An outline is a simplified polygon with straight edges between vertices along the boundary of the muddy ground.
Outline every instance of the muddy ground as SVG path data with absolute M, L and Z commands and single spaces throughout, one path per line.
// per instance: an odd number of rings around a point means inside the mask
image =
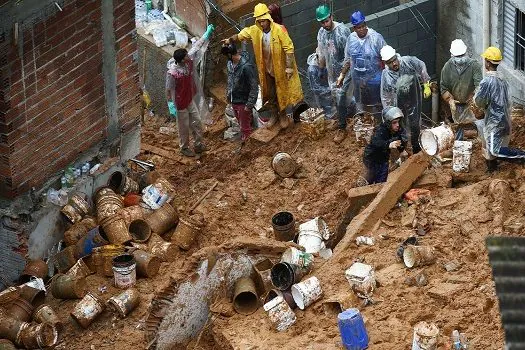
M 525 173 L 523 166 L 503 163 L 501 170 L 489 176 L 485 174 L 485 166 L 477 143 L 471 165 L 471 176 L 465 181 L 442 181 L 431 189 L 430 200 L 424 203 L 409 205 L 403 200 L 368 234 L 377 240 L 374 246 L 358 246 L 354 244 L 335 261 L 316 259 L 312 274 L 320 278 L 325 298 L 338 294 L 352 295 L 343 271 L 357 260 L 366 262 L 374 267 L 380 286 L 373 295 L 373 305 L 363 306 L 358 298 L 351 298 L 353 305 L 362 311 L 370 337 L 370 349 L 408 349 L 411 344 L 414 325 L 420 321 L 433 322 L 440 328 L 440 346 L 445 346 L 453 329 L 466 333 L 473 349 L 503 349 L 503 334 L 495 291 L 484 240 L 493 230 L 493 217 L 488 187 L 491 180 L 497 178 L 509 180 L 512 191 L 506 212 L 507 227 L 514 227 L 513 231 L 502 234 L 522 234 L 513 224 L 523 219 L 525 189 L 520 180 Z M 48 295 L 47 300 L 67 322 L 57 349 L 138 349 L 147 346 L 144 333 L 149 304 L 155 292 L 162 289 L 180 271 L 186 271 L 184 262 L 200 248 L 218 245 L 236 237 L 273 239 L 270 220 L 274 213 L 284 210 L 292 212 L 299 223 L 317 216 L 323 217 L 333 231 L 342 218 L 347 200 L 346 190 L 352 188 L 361 172 L 362 144 L 357 143 L 352 133 L 338 146 L 332 142 L 333 132 L 329 131 L 319 140 L 310 140 L 304 132 L 304 125 L 298 124 L 280 134 L 267 145 L 250 139 L 239 154 L 233 153 L 239 143 L 222 140 L 222 107 L 219 103 L 214 110 L 215 123 L 206 134 L 206 141 L 211 150 L 198 159 L 185 164 L 150 153 L 142 153 L 140 158 L 154 163 L 158 171 L 175 186 L 178 209 L 184 213 L 217 179 L 218 187 L 195 209 L 205 217 L 206 226 L 197 243 L 187 252 L 181 251 L 172 263 L 163 263 L 159 274 L 154 279 L 139 279 L 137 286 L 143 297 L 141 305 L 128 318 L 121 320 L 106 312 L 86 330 L 80 328 L 67 317 L 77 301 L 59 301 Z M 342 349 L 336 318 L 324 314 L 321 300 L 304 311 L 296 310 L 297 323 L 285 332 L 279 333 L 273 330 L 262 308 L 250 316 L 217 317 L 206 327 L 197 345 L 194 339 L 188 349 L 227 349 L 226 340 L 236 349 Z M 413 215 L 432 224 L 427 234 L 419 238 L 420 244 L 433 246 L 437 251 L 437 262 L 430 266 L 408 270 L 396 258 L 396 250 L 400 243 L 415 232 L 410 226 L 405 226 Z M 147 117 L 143 127 L 143 143 L 158 146 L 177 155 L 178 149 L 176 135 L 165 135 L 158 132 L 160 126 L 167 126 L 163 117 Z M 302 166 L 299 178 L 286 182 L 272 174 L 271 157 L 279 151 L 289 152 Z M 87 278 L 90 289 L 105 299 L 118 292 L 110 279 L 93 275 Z M 515 121 L 513 145 L 525 146 L 525 121 L 519 117 Z M 450 180 L 451 166 L 449 162 L 427 170 Z M 407 284 L 407 278 L 419 273 L 425 274 L 429 284 L 420 287 Z M 452 261 L 459 269 L 448 272 L 443 265 Z

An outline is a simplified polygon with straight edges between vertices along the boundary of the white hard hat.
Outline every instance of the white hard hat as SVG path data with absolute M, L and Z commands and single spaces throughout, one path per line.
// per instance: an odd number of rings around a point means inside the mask
M 392 58 L 396 55 L 396 52 L 394 48 L 388 45 L 386 45 L 380 50 L 381 58 L 383 61 L 387 61 Z
M 403 118 L 404 116 L 402 110 L 397 107 L 395 107 L 391 106 L 393 107 L 388 107 L 383 111 L 384 113 L 384 120 L 390 122 L 394 120 Z
M 465 54 L 467 50 L 467 47 L 464 42 L 460 39 L 456 39 L 452 41 L 450 49 L 450 53 L 454 56 L 461 56 Z

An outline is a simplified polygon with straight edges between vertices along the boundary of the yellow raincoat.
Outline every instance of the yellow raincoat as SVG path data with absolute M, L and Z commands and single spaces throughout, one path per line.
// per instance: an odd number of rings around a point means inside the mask
M 300 80 L 296 64 L 294 59 L 292 78 L 288 80 L 285 73 L 286 65 L 286 54 L 294 54 L 294 48 L 293 43 L 287 32 L 278 24 L 274 23 L 270 15 L 266 14 L 255 19 L 268 19 L 271 23 L 271 54 L 275 79 L 277 98 L 280 112 L 290 105 L 295 105 L 303 100 L 303 94 Z M 265 63 L 263 57 L 263 30 L 256 20 L 256 24 L 242 29 L 237 38 L 242 41 L 251 41 L 253 46 L 257 65 L 259 80 L 261 87 L 263 102 L 268 100 L 268 87 L 266 81 L 266 74 Z

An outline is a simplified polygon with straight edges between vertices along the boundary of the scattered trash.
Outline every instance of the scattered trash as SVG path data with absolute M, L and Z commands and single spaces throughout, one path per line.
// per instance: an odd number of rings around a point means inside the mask
M 360 236 L 356 237 L 356 243 L 358 246 L 363 245 L 373 246 L 374 244 L 374 239 L 371 237 L 363 236 Z
M 281 258 L 281 262 L 286 262 L 290 264 L 297 265 L 306 270 L 310 270 L 312 266 L 314 259 L 313 255 L 309 253 L 304 252 L 294 247 L 290 247 L 284 252 Z
M 454 133 L 449 125 L 441 124 L 443 125 L 429 129 L 422 130 L 419 138 L 419 142 L 424 153 L 430 156 L 434 156 L 446 150 L 452 148 L 454 141 Z
M 282 296 L 277 296 L 271 300 L 263 306 L 264 310 L 268 313 L 270 320 L 277 330 L 278 331 L 284 331 L 296 322 L 296 318 L 295 314 L 290 307 L 283 298 Z
M 189 250 L 202 231 L 203 224 L 200 222 L 190 217 L 179 218 L 179 223 L 176 228 L 171 239 L 179 248 L 185 250 Z
M 456 271 L 460 269 L 461 265 L 457 260 L 453 260 L 444 264 L 444 267 L 447 272 L 452 272 Z
M 457 330 L 453 330 L 451 338 L 452 342 L 452 346 L 454 350 L 465 350 L 469 348 L 469 343 L 465 334 L 461 333 Z
M 27 349 L 40 349 L 50 347 L 56 345 L 58 338 L 58 332 L 56 328 L 51 324 L 47 323 L 42 323 L 38 324 L 29 324 L 25 327 L 21 327 L 18 335 L 16 343 L 21 344 Z
M 144 251 L 138 249 L 131 252 L 136 262 L 136 271 L 138 276 L 142 277 L 151 278 L 157 275 L 160 268 L 161 262 L 160 258 L 154 255 Z
M 358 297 L 365 299 L 367 299 L 371 297 L 377 285 L 373 268 L 369 265 L 358 262 L 355 262 L 350 268 L 345 271 L 345 276 L 349 283 L 351 288 Z
M 343 345 L 347 349 L 357 349 L 362 350 L 368 348 L 369 339 L 365 324 L 361 315 L 358 309 L 352 308 L 344 311 L 338 315 L 338 325 Z
M 79 279 L 73 276 L 62 274 L 58 274 L 53 277 L 50 288 L 52 294 L 54 298 L 61 299 L 74 299 L 83 298 L 87 291 L 87 285 L 84 277 Z
M 412 236 L 408 238 L 397 248 L 396 254 L 399 260 L 401 261 L 403 260 L 403 256 L 404 250 L 407 246 L 412 245 L 417 245 L 418 243 L 417 238 L 414 236 Z
M 423 321 L 415 325 L 414 330 L 413 342 L 412 346 L 412 350 L 435 350 L 437 349 L 439 330 L 437 326 L 433 323 L 429 324 Z
M 305 248 L 305 252 L 310 253 L 317 253 L 324 248 L 324 244 L 323 240 L 328 240 L 330 237 L 330 232 L 326 223 L 322 218 L 318 217 L 313 219 L 300 225 L 299 226 L 299 231 L 298 236 L 297 243 Z
M 175 127 L 169 127 L 163 126 L 159 128 L 159 132 L 160 134 L 171 135 L 175 134 L 177 130 L 176 129 Z
M 300 309 L 303 310 L 312 304 L 320 298 L 322 294 L 322 291 L 319 280 L 314 275 L 304 281 L 293 285 L 291 288 L 292 296 L 295 302 Z
M 86 199 L 87 198 L 85 194 L 75 193 L 70 197 L 68 202 L 61 210 L 62 215 L 70 222 L 73 224 L 77 222 L 82 220 L 82 218 L 88 214 L 90 210 L 90 206 Z
M 403 254 L 403 261 L 406 267 L 410 268 L 433 264 L 436 259 L 434 252 L 434 248 L 429 246 L 414 246 L 412 245 L 405 248 Z
M 264 257 L 264 259 L 254 264 L 253 266 L 256 273 L 256 277 L 255 282 L 257 287 L 259 291 L 259 295 L 265 295 L 271 291 L 273 287 L 271 276 L 271 270 L 274 265 L 270 259 Z
M 53 309 L 47 304 L 43 304 L 34 311 L 33 316 L 33 320 L 38 323 L 48 323 L 52 325 L 60 332 L 63 328 L 63 324 Z
M 280 262 L 272 267 L 271 272 L 271 278 L 273 285 L 277 288 L 281 290 L 285 290 L 289 289 L 292 285 L 298 283 L 306 273 L 304 269 L 297 265 L 290 264 L 285 262 Z
M 290 307 L 292 310 L 298 307 L 293 297 L 290 289 L 283 291 L 276 289 L 271 289 L 266 296 L 264 302 L 267 303 L 278 296 L 281 296 L 286 302 Z

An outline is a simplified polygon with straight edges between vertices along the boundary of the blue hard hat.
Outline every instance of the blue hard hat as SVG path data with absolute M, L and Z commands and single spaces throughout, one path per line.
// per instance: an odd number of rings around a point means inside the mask
M 355 26 L 365 22 L 365 17 L 361 11 L 355 11 L 351 16 L 350 20 L 353 26 Z

